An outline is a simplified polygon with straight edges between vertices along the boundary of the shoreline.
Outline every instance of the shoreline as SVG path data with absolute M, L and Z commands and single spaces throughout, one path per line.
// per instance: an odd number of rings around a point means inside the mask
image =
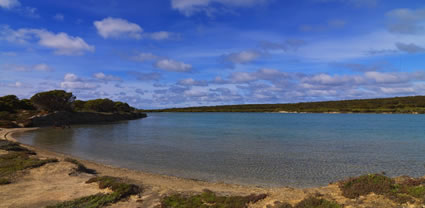
M 314 196 L 319 195 L 323 198 L 347 205 L 346 207 L 365 207 L 369 206 L 377 201 L 381 201 L 384 204 L 392 203 L 389 199 L 373 194 L 361 198 L 362 206 L 355 206 L 360 199 L 350 199 L 343 197 L 339 188 L 338 183 L 331 183 L 327 186 L 307 188 L 277 187 L 264 187 L 249 185 L 232 184 L 221 182 L 210 182 L 176 177 L 123 168 L 114 167 L 96 162 L 82 159 L 69 155 L 54 152 L 28 145 L 22 144 L 20 145 L 36 152 L 38 157 L 45 158 L 56 158 L 60 160 L 59 164 L 48 164 L 44 171 L 48 171 L 57 166 L 71 165 L 63 162 L 65 158 L 71 158 L 76 159 L 88 168 L 96 170 L 101 177 L 106 175 L 116 177 L 123 178 L 135 184 L 141 185 L 144 189 L 143 197 L 131 197 L 128 201 L 115 204 L 111 207 L 158 207 L 162 197 L 175 193 L 192 194 L 200 193 L 207 189 L 221 195 L 234 196 L 238 195 L 243 196 L 254 194 L 267 194 L 267 198 L 249 206 L 255 208 L 264 208 L 269 205 L 273 205 L 275 201 L 283 201 L 291 204 L 295 204 L 310 196 Z M 13 136 L 13 134 L 19 132 L 36 130 L 39 128 L 18 128 L 16 129 L 0 129 L 0 139 L 18 142 Z M 14 190 L 21 190 L 13 187 L 20 184 L 22 180 L 18 180 L 16 184 L 13 183 L 5 186 L 0 189 L 0 201 L 10 199 L 14 203 L 19 203 L 19 199 L 12 199 L 6 194 Z M 84 181 L 92 175 L 83 174 L 75 176 L 71 176 L 66 173 L 69 168 L 57 172 L 61 174 L 55 181 L 59 181 L 58 184 L 62 180 L 67 181 L 62 177 L 66 177 L 70 180 Z M 82 192 L 81 195 L 89 193 L 95 192 L 97 189 L 81 188 L 81 181 L 75 188 L 67 187 L 71 192 Z M 79 197 L 73 195 L 64 197 L 63 201 Z M 22 181 L 31 183 L 38 179 L 27 179 Z M 374 203 L 375 207 L 389 207 L 387 206 L 378 206 Z M 47 182 L 41 181 L 35 181 L 42 184 Z M 29 175 L 36 170 L 31 169 Z M 43 190 L 35 190 L 41 194 Z M 33 199 L 38 203 L 44 203 Z M 90 191 L 86 193 L 85 189 Z M 103 190 L 97 190 L 99 193 Z M 29 207 L 27 205 L 21 207 Z

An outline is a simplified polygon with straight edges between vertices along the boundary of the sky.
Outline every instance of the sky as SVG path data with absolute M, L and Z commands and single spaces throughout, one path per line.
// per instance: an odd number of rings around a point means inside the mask
M 58 89 L 69 91 L 82 100 L 101 98 L 124 101 L 135 107 L 147 109 L 212 105 L 264 103 L 287 103 L 420 95 L 425 95 L 425 2 L 421 0 L 187 0 L 36 0 L 0 0 L 0 96 L 14 94 L 21 98 L 28 98 L 37 92 Z

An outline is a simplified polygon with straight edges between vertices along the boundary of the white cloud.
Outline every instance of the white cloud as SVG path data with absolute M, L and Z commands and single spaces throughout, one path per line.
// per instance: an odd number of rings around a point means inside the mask
M 64 15 L 59 13 L 54 16 L 52 17 L 56 20 L 59 21 L 63 21 L 64 19 Z
M 86 43 L 82 38 L 78 37 L 74 37 L 62 32 L 56 34 L 52 32 L 48 31 L 44 29 L 26 29 L 26 28 L 15 30 L 12 29 L 7 26 L 3 26 L 0 30 L 0 39 L 6 40 L 10 42 L 15 42 L 23 44 L 29 41 L 34 39 L 38 39 L 38 44 L 44 47 L 50 48 L 54 50 L 56 55 L 81 55 L 88 51 L 92 53 L 95 49 L 95 47 Z
M 185 79 L 178 81 L 177 85 L 188 86 L 208 86 L 208 83 L 205 81 L 199 81 L 195 80 L 192 78 L 186 78 L 188 79 Z
M 84 80 L 79 78 L 78 76 L 72 73 L 67 73 L 64 77 L 64 81 L 60 83 L 61 88 L 70 90 L 75 89 L 86 90 L 90 90 L 98 88 L 98 86 L 97 85 Z
M 7 64 L 2 66 L 1 68 L 7 70 L 25 72 L 37 71 L 44 72 L 49 72 L 54 71 L 54 69 L 48 65 L 44 63 L 40 63 L 42 64 L 38 64 L 31 66 L 25 65 L 21 65 Z
M 163 40 L 171 38 L 174 34 L 169 32 L 163 31 L 159 31 L 161 32 L 155 32 L 150 34 L 150 37 L 155 40 Z
M 397 48 L 396 43 L 413 43 L 416 45 L 425 45 L 425 36 L 413 34 L 396 34 L 383 30 L 375 31 L 367 34 L 354 37 L 349 37 L 338 39 L 330 39 L 326 40 L 310 41 L 305 45 L 294 52 L 290 54 L 300 58 L 308 59 L 312 61 L 337 62 L 353 59 L 365 58 L 373 56 L 381 56 L 390 54 L 393 55 L 400 52 L 399 48 Z
M 142 27 L 135 23 L 130 22 L 124 19 L 108 17 L 104 19 L 93 23 L 96 28 L 99 35 L 106 39 L 111 38 L 119 39 L 120 38 L 127 38 L 140 39 L 144 38 L 156 40 L 162 40 L 171 39 L 178 36 L 177 34 L 171 32 L 163 31 L 149 33 L 145 33 Z
M 96 73 L 92 76 L 95 77 L 97 79 L 104 81 L 121 81 L 121 78 L 111 75 L 107 75 L 102 72 L 98 72 L 100 73 Z
M 425 9 L 418 9 L 414 10 L 405 8 L 400 8 L 398 9 L 394 9 L 387 13 L 387 16 L 390 18 L 389 31 L 396 33 L 406 34 L 410 34 L 423 33 L 425 30 Z
M 52 68 L 46 64 L 42 63 L 44 64 L 38 64 L 33 66 L 33 69 L 37 71 L 43 71 L 47 72 L 49 71 L 53 71 L 53 68 Z
M 144 62 L 147 61 L 153 61 L 159 59 L 160 57 L 155 55 L 151 53 L 140 53 L 135 56 L 133 56 L 132 55 L 131 60 L 136 61 Z
M 192 65 L 177 61 L 169 59 L 160 59 L 153 65 L 157 68 L 168 71 L 179 72 L 186 72 L 191 71 L 192 67 Z
M 187 16 L 190 16 L 198 12 L 209 12 L 207 11 L 210 5 L 214 3 L 218 3 L 225 6 L 240 7 L 246 7 L 255 5 L 261 3 L 267 2 L 267 0 L 171 0 L 171 4 L 172 8 L 177 10 Z
M 408 74 L 394 73 L 373 72 L 372 72 L 365 72 L 365 77 L 369 79 L 373 80 L 378 83 L 397 83 L 404 82 L 409 80 Z
M 44 30 L 33 30 L 34 33 L 38 35 L 40 39 L 38 43 L 45 47 L 54 49 L 56 54 L 61 55 L 82 55 L 86 51 L 94 52 L 94 46 L 88 45 L 82 38 L 78 37 L 73 37 L 63 32 L 55 34 L 51 32 Z
M 104 38 L 117 38 L 128 37 L 136 39 L 141 39 L 143 30 L 140 26 L 134 23 L 132 23 L 124 19 L 108 17 L 102 20 L 94 22 L 94 26 L 95 26 L 99 34 L 100 35 Z
M 243 51 L 235 53 L 231 53 L 229 54 L 224 56 L 224 60 L 234 64 L 245 64 L 253 61 L 260 57 L 261 55 L 262 54 L 257 51 Z
M 20 2 L 17 0 L 0 0 L 0 7 L 7 9 L 9 9 L 20 6 Z

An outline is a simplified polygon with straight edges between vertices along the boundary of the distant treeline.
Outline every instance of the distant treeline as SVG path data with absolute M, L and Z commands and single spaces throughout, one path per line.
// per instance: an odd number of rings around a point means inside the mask
M 425 113 L 425 96 L 412 96 L 408 97 L 383 98 L 371 99 L 350 100 L 336 101 L 312 102 L 285 104 L 255 104 L 233 105 L 211 106 L 180 108 L 175 108 L 155 110 L 149 110 L 146 112 L 294 112 L 301 113 L 299 112 L 316 113 L 330 113 L 334 112 L 345 113 L 418 113 L 422 114 Z

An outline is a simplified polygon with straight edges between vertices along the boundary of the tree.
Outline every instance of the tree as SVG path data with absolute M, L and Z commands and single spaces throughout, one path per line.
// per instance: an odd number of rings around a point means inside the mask
M 120 112 L 129 112 L 134 111 L 134 107 L 133 109 L 129 104 L 121 102 L 117 101 L 119 102 L 115 102 L 114 105 L 114 107 L 115 111 Z
M 75 100 L 72 106 L 75 111 L 81 111 L 85 110 L 85 103 L 87 102 L 80 100 Z
M 114 103 L 112 100 L 108 99 L 96 99 L 94 100 L 90 100 L 85 103 L 84 106 L 85 109 L 94 111 L 99 112 L 114 112 Z
M 57 111 L 71 111 L 72 109 L 72 104 L 75 100 L 76 97 L 71 93 L 61 90 L 53 90 L 51 91 L 38 93 L 31 97 L 31 101 L 34 106 L 41 110 L 45 110 L 50 112 Z
M 13 95 L 8 95 L 6 96 L 0 97 L 0 111 L 4 111 L 13 112 L 19 107 L 20 102 L 17 96 Z

